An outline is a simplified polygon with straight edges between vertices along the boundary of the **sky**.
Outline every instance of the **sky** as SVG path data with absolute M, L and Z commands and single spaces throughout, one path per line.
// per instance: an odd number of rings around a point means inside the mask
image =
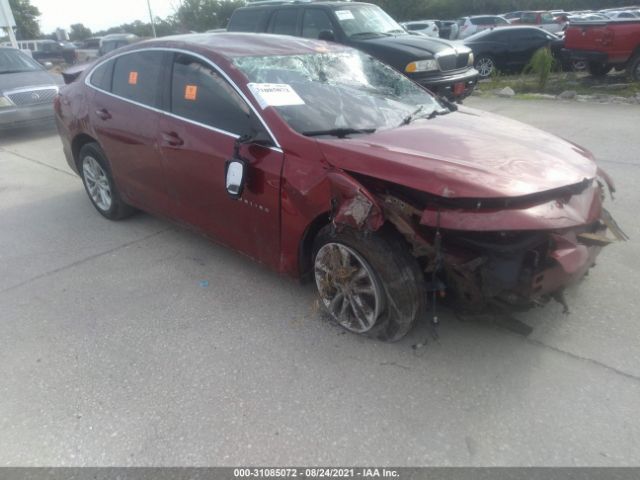
M 148 22 L 149 18 L 147 6 L 147 0 L 31 0 L 31 4 L 37 6 L 41 13 L 40 20 L 41 30 L 45 33 L 50 33 L 59 27 L 68 30 L 70 25 L 76 23 L 82 23 L 93 31 L 97 31 L 137 20 Z M 154 16 L 163 18 L 172 14 L 180 3 L 180 0 L 150 0 Z

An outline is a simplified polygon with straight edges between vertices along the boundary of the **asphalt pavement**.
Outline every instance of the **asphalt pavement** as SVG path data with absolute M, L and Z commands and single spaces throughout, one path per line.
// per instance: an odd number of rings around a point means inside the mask
M 404 340 L 390 345 L 347 334 L 319 312 L 313 286 L 294 283 L 186 229 L 142 213 L 122 222 L 105 221 L 91 206 L 79 179 L 67 168 L 55 129 L 0 134 L 0 466 L 106 466 L 321 465 L 620 466 L 640 464 L 640 243 L 640 146 L 638 106 L 472 98 L 466 104 L 505 115 L 542 128 L 589 148 L 617 182 L 618 194 L 607 206 L 632 240 L 608 247 L 584 283 L 568 291 L 569 316 L 556 303 L 518 316 L 535 330 L 526 338 L 490 321 L 462 320 L 444 311 L 437 341 L 430 337 L 426 321 Z

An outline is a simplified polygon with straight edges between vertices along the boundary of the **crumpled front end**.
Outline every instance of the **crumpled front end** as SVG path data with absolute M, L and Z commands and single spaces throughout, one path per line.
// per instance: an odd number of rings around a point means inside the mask
M 583 278 L 594 264 L 602 248 L 617 240 L 626 240 L 626 236 L 602 205 L 606 186 L 597 179 L 585 180 L 581 183 L 556 190 L 518 198 L 487 199 L 449 198 L 438 197 L 400 187 L 383 189 L 378 184 L 376 198 L 385 218 L 404 236 L 424 270 L 431 290 L 437 291 L 459 310 L 478 312 L 495 305 L 527 308 L 545 303 L 552 297 L 564 304 L 563 290 Z

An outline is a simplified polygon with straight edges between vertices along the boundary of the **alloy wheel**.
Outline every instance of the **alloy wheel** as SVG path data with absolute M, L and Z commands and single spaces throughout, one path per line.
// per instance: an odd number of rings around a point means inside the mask
M 82 165 L 83 177 L 88 192 L 95 205 L 101 210 L 106 212 L 111 208 L 112 202 L 112 195 L 109 181 L 105 172 L 101 166 L 95 158 L 90 156 L 85 156 Z
M 494 63 L 492 59 L 487 57 L 481 57 L 476 64 L 476 68 L 482 78 L 486 78 L 490 76 L 493 72 L 495 67 Z
M 336 243 L 328 243 L 321 247 L 316 256 L 314 268 L 315 278 L 319 294 L 324 304 L 336 321 L 345 328 L 356 333 L 365 333 L 373 328 L 384 306 L 383 290 L 374 272 L 365 260 L 354 250 L 344 244 Z

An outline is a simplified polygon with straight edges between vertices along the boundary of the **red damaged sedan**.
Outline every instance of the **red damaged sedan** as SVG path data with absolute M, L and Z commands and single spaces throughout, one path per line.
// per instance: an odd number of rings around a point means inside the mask
M 347 330 L 385 340 L 398 340 L 426 315 L 436 297 L 463 311 L 484 311 L 492 306 L 529 307 L 561 296 L 564 289 L 585 275 L 602 247 L 625 236 L 602 206 L 605 188 L 614 188 L 587 150 L 525 125 L 441 100 L 386 65 L 352 48 L 286 36 L 223 33 L 174 37 L 143 42 L 106 55 L 81 73 L 69 74 L 55 104 L 57 123 L 69 165 L 81 176 L 90 200 L 100 214 L 111 220 L 121 219 L 138 209 L 192 225 L 210 237 L 282 273 L 295 277 L 314 277 L 320 298 L 331 315 Z

